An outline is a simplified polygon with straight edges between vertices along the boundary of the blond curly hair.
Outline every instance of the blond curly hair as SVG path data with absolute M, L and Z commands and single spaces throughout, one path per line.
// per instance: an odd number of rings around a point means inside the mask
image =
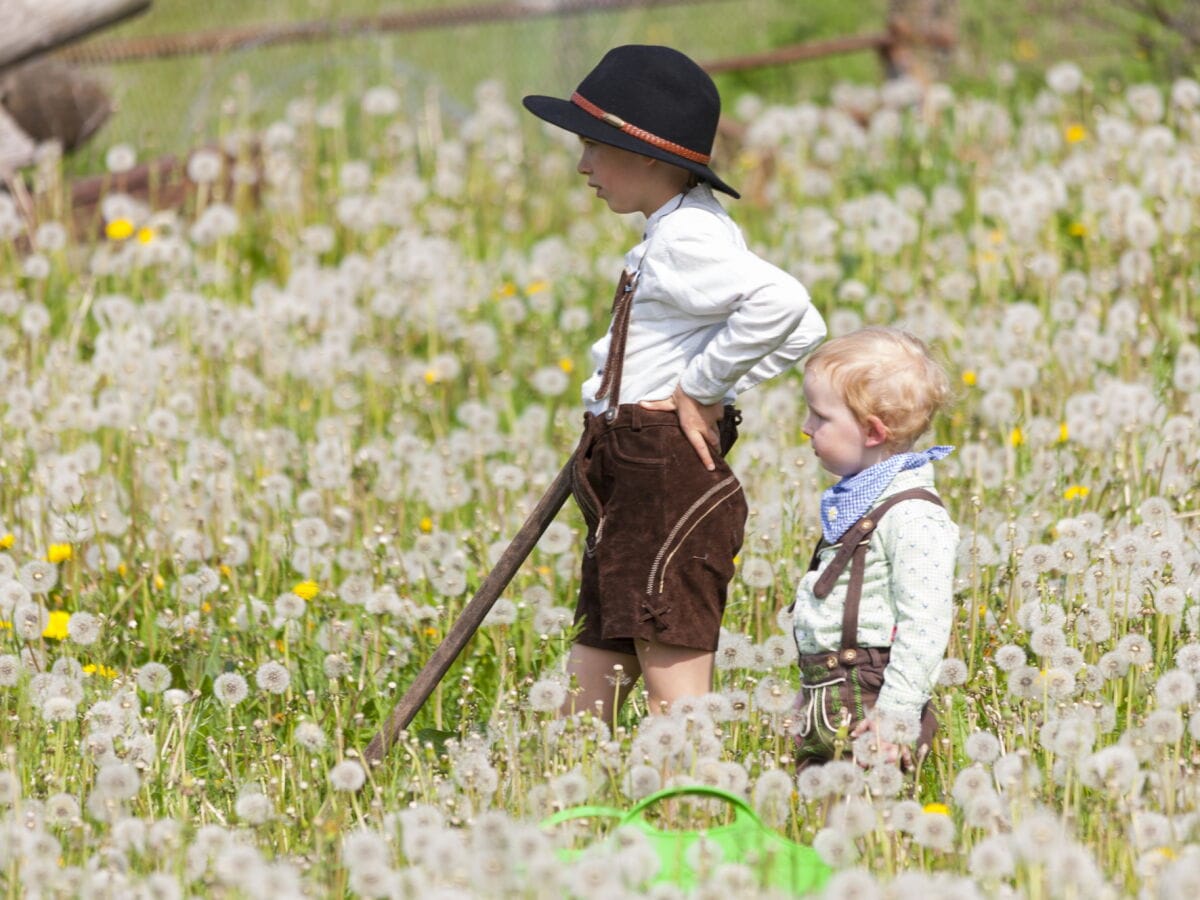
M 872 326 L 826 341 L 807 357 L 804 372 L 819 371 L 824 374 L 857 419 L 865 424 L 871 416 L 877 417 L 888 430 L 887 446 L 894 452 L 908 451 L 928 428 L 934 415 L 952 400 L 949 378 L 924 342 L 912 334 L 897 328 Z

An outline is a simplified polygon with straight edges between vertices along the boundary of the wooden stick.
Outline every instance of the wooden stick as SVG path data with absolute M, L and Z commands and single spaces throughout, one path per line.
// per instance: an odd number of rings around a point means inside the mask
M 570 495 L 571 472 L 574 462 L 573 455 L 551 484 L 441 643 L 365 750 L 364 757 L 368 764 L 381 762 L 401 731 L 406 728 L 443 678 L 459 654 L 477 630 L 494 604 Z

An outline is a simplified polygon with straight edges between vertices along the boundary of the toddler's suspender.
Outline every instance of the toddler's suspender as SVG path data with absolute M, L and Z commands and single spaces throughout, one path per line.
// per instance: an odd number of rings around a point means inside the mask
M 853 662 L 857 656 L 857 632 L 866 557 L 870 536 L 885 513 L 895 505 L 903 501 L 915 499 L 925 500 L 944 508 L 944 504 L 937 495 L 923 488 L 913 488 L 898 493 L 888 498 L 870 511 L 844 533 L 834 558 L 816 581 L 813 590 L 815 596 L 822 599 L 828 595 L 847 565 L 851 564 L 851 573 L 844 606 L 840 650 L 845 662 Z M 814 551 L 808 571 L 818 569 L 820 552 L 828 546 L 822 537 Z

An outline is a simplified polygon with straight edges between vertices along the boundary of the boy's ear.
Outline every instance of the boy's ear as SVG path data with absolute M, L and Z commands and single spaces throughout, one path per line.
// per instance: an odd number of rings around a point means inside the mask
M 889 428 L 876 416 L 868 416 L 864 426 L 865 436 L 865 446 L 869 448 L 882 445 L 886 443 L 890 435 Z

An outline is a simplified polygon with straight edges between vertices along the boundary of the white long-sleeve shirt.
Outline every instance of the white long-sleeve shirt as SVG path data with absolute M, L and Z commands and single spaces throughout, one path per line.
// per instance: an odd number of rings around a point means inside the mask
M 798 280 L 749 251 L 741 232 L 705 184 L 673 198 L 648 217 L 643 240 L 625 255 L 626 269 L 637 273 L 620 387 L 620 403 L 667 399 L 678 385 L 692 398 L 706 405 L 726 401 L 791 367 L 825 337 L 826 325 Z M 582 387 L 584 405 L 597 414 L 608 407 L 609 398 L 595 399 L 609 349 L 611 331 L 592 346 L 593 372 Z

